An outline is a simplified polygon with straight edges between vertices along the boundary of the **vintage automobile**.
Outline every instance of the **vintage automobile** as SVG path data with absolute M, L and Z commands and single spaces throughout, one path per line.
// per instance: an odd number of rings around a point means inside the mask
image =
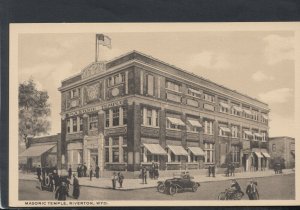
M 166 181 L 159 181 L 157 187 L 157 191 L 163 193 L 167 193 L 171 195 L 173 195 L 177 193 L 178 192 L 182 192 L 189 189 L 193 191 L 195 193 L 200 185 L 200 183 L 191 180 L 194 178 L 188 174 L 190 173 L 184 172 L 180 174 L 178 175 L 174 175 L 174 178 L 165 180 Z

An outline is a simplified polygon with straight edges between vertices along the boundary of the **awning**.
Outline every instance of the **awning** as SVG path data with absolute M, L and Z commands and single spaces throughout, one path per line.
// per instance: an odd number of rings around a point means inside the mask
M 254 133 L 255 136 L 263 138 L 261 137 L 263 136 L 259 133 Z
M 220 126 L 220 129 L 225 132 L 231 132 L 231 130 L 229 128 Z
M 205 156 L 205 154 L 203 150 L 199 147 L 188 147 L 189 150 L 196 156 Z
M 185 124 L 182 120 L 177 118 L 167 117 L 167 118 L 171 123 L 176 125 L 185 126 Z
M 266 120 L 268 120 L 268 116 L 264 114 L 262 114 L 262 117 Z
M 252 115 L 252 112 L 249 110 L 245 109 L 243 110 L 246 114 L 251 115 Z
M 202 127 L 202 125 L 198 122 L 200 121 L 194 120 L 188 120 L 191 125 L 195 127 Z
M 240 112 L 244 111 L 243 110 L 241 107 L 233 105 L 232 107 L 237 111 Z
M 143 144 L 148 151 L 152 154 L 157 155 L 167 155 L 166 151 L 158 144 L 144 144 L 146 143 Z
M 221 102 L 220 101 L 220 105 L 225 108 L 228 108 L 229 110 L 230 107 L 227 103 Z
M 189 88 L 189 91 L 194 92 L 192 93 L 199 94 L 200 96 L 201 92 L 196 90 L 195 90 L 191 88 Z
M 271 156 L 269 154 L 266 149 L 261 149 L 261 152 L 265 158 L 271 158 Z
M 53 148 L 53 147 L 57 145 L 55 144 L 49 144 L 45 145 L 41 145 L 35 146 L 30 147 L 20 154 L 19 157 L 36 157 L 40 156 L 44 153 L 48 151 Z
M 245 130 L 244 132 L 245 134 L 253 136 L 252 132 L 250 131 Z
M 166 146 L 171 150 L 174 155 L 181 156 L 188 156 L 188 154 L 186 150 L 181 146 L 169 145 Z
M 258 158 L 262 158 L 263 157 L 261 153 L 259 152 L 254 152 L 255 154 Z

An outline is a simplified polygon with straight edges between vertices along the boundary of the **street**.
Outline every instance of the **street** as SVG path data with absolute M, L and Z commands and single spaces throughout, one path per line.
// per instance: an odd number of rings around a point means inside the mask
M 202 183 L 197 192 L 188 192 L 178 193 L 173 196 L 157 192 L 155 188 L 141 189 L 125 191 L 108 189 L 104 189 L 89 187 L 81 187 L 80 200 L 216 200 L 219 193 L 223 191 L 230 186 L 230 181 L 218 181 Z M 281 175 L 259 178 L 255 178 L 258 183 L 258 188 L 260 196 L 260 200 L 288 200 L 295 199 L 295 174 L 289 174 L 287 175 Z M 35 181 L 19 180 L 19 200 L 54 200 L 54 193 L 42 191 L 36 187 L 37 185 Z M 237 179 L 244 193 L 249 179 Z M 246 194 L 243 199 L 248 199 Z

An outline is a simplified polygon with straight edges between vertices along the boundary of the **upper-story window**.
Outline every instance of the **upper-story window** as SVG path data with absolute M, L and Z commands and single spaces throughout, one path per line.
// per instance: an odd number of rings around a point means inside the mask
M 204 120 L 204 133 L 206 134 L 213 135 L 213 121 L 209 120 Z
M 78 116 L 76 117 L 72 117 L 67 119 L 67 133 L 72 133 L 80 131 L 83 131 L 83 118 Z
M 215 103 L 213 102 L 215 102 L 215 97 L 214 96 L 210 94 L 204 93 L 204 100 L 211 102 Z
M 267 123 L 268 121 L 268 116 L 267 115 L 262 113 L 261 117 L 261 121 L 264 123 Z
M 143 125 L 150 126 L 158 127 L 158 111 L 156 109 L 148 108 L 145 107 L 143 108 L 141 114 L 142 112 Z
M 258 111 L 256 110 L 252 110 L 252 112 L 253 120 L 258 121 Z
M 250 139 L 253 137 L 253 133 L 249 130 L 248 129 L 244 129 L 243 132 L 243 139 L 249 140 Z
M 198 132 L 199 130 L 202 126 L 198 120 L 196 119 L 188 119 L 187 122 L 188 120 L 187 126 L 187 130 L 189 131 Z
M 109 110 L 105 110 L 105 123 L 106 127 L 109 127 L 110 125 L 110 115 Z
M 154 94 L 154 77 L 151 75 L 147 75 L 147 94 L 151 96 L 155 95 Z
M 219 124 L 219 136 L 223 136 L 228 137 L 231 132 L 231 130 L 229 129 L 227 124 Z
M 166 86 L 167 89 L 172 90 L 177 92 L 181 92 L 181 85 L 178 84 L 170 81 L 167 81 Z
M 178 129 L 178 130 L 182 127 L 180 126 L 185 126 L 184 122 L 181 120 L 179 116 L 177 117 L 179 118 L 175 117 L 167 117 L 166 120 L 166 128 L 173 129 Z
M 122 74 L 118 74 L 108 77 L 106 81 L 107 87 L 109 87 L 123 83 L 125 80 L 125 73 L 120 73 Z
M 255 141 L 259 141 L 262 140 L 262 136 L 263 138 L 262 134 L 259 133 L 258 130 L 253 130 L 254 136 L 253 134 L 253 138 Z
M 263 131 L 265 132 L 261 132 L 262 140 L 262 142 L 266 142 L 267 140 L 267 132 Z
M 247 109 L 243 109 L 244 113 L 244 117 L 250 119 L 252 119 L 253 115 L 251 110 Z
M 112 121 L 113 119 L 112 123 L 113 121 L 113 126 L 118 126 L 119 124 L 119 116 L 120 118 L 119 113 L 120 115 L 119 111 L 119 107 L 114 108 L 112 110 L 113 116 L 111 117 L 113 117 Z
M 75 88 L 73 89 L 68 93 L 70 93 L 70 97 L 71 99 L 74 98 L 80 97 L 80 93 L 81 89 L 79 88 Z
M 230 108 L 228 104 L 228 103 L 222 101 L 220 102 L 219 111 L 223 113 L 228 113 Z
M 77 117 L 73 117 L 72 119 L 73 123 L 73 132 L 77 132 Z
M 89 129 L 92 130 L 96 130 L 98 127 L 98 114 L 96 113 L 92 113 L 94 114 L 90 114 L 89 117 Z
M 106 110 L 105 111 L 105 127 L 111 127 L 115 126 L 126 125 L 127 123 L 127 108 L 125 107 L 116 107 Z
M 234 125 L 232 125 L 231 128 L 232 137 L 234 138 L 238 138 L 238 126 Z
M 201 96 L 201 92 L 193 88 L 188 88 L 187 93 L 189 95 L 195 97 L 200 97 Z
M 233 104 L 231 108 L 231 114 L 238 116 L 241 116 L 241 114 L 243 111 L 243 110 L 239 105 L 235 104 Z
M 82 131 L 83 131 L 83 117 L 80 117 L 79 120 L 79 130 Z

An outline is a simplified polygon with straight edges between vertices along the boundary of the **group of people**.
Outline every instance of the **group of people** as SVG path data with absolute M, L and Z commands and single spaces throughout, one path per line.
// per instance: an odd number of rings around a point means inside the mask
M 249 200 L 257 200 L 259 199 L 259 195 L 257 187 L 258 183 L 252 179 L 251 179 L 248 184 L 246 188 L 246 193 L 248 196 Z M 235 193 L 241 193 L 243 197 L 244 193 L 241 189 L 240 185 L 238 183 L 234 178 L 231 183 L 231 185 L 229 189 L 228 190 L 229 194 L 232 195 Z
M 208 168 L 208 176 L 211 177 L 209 176 L 215 177 L 215 165 L 209 165 Z
M 275 163 L 274 166 L 274 170 L 275 174 L 281 174 L 282 172 L 282 165 L 279 163 Z
M 124 176 L 122 172 L 117 172 L 119 173 L 113 172 L 112 181 L 112 188 L 115 189 L 116 189 L 116 184 L 118 181 L 119 185 L 119 188 L 122 188 L 123 186 Z
M 70 180 L 62 177 L 61 180 L 60 184 L 56 190 L 55 193 L 55 198 L 58 200 L 66 200 L 67 197 L 69 197 L 69 190 Z M 76 174 L 73 174 L 73 191 L 72 196 L 74 199 L 78 199 L 80 195 L 80 187 L 78 177 L 77 179 Z
M 233 163 L 228 163 L 227 166 L 227 168 L 225 172 L 225 176 L 228 176 L 226 177 L 231 176 L 235 176 L 235 164 Z
M 152 179 L 158 179 L 159 175 L 159 168 L 158 163 L 155 163 L 153 161 L 149 171 L 149 177 Z
M 91 181 L 93 176 L 95 175 L 96 178 L 99 178 L 100 176 L 100 167 L 97 165 L 94 170 L 92 166 L 90 166 L 89 173 L 89 175 L 87 173 L 87 166 L 84 164 L 82 164 L 77 167 L 77 176 L 80 177 L 85 177 L 90 176 L 89 177 Z M 70 164 L 68 171 L 68 176 L 70 180 L 71 178 L 73 173 L 71 165 Z

